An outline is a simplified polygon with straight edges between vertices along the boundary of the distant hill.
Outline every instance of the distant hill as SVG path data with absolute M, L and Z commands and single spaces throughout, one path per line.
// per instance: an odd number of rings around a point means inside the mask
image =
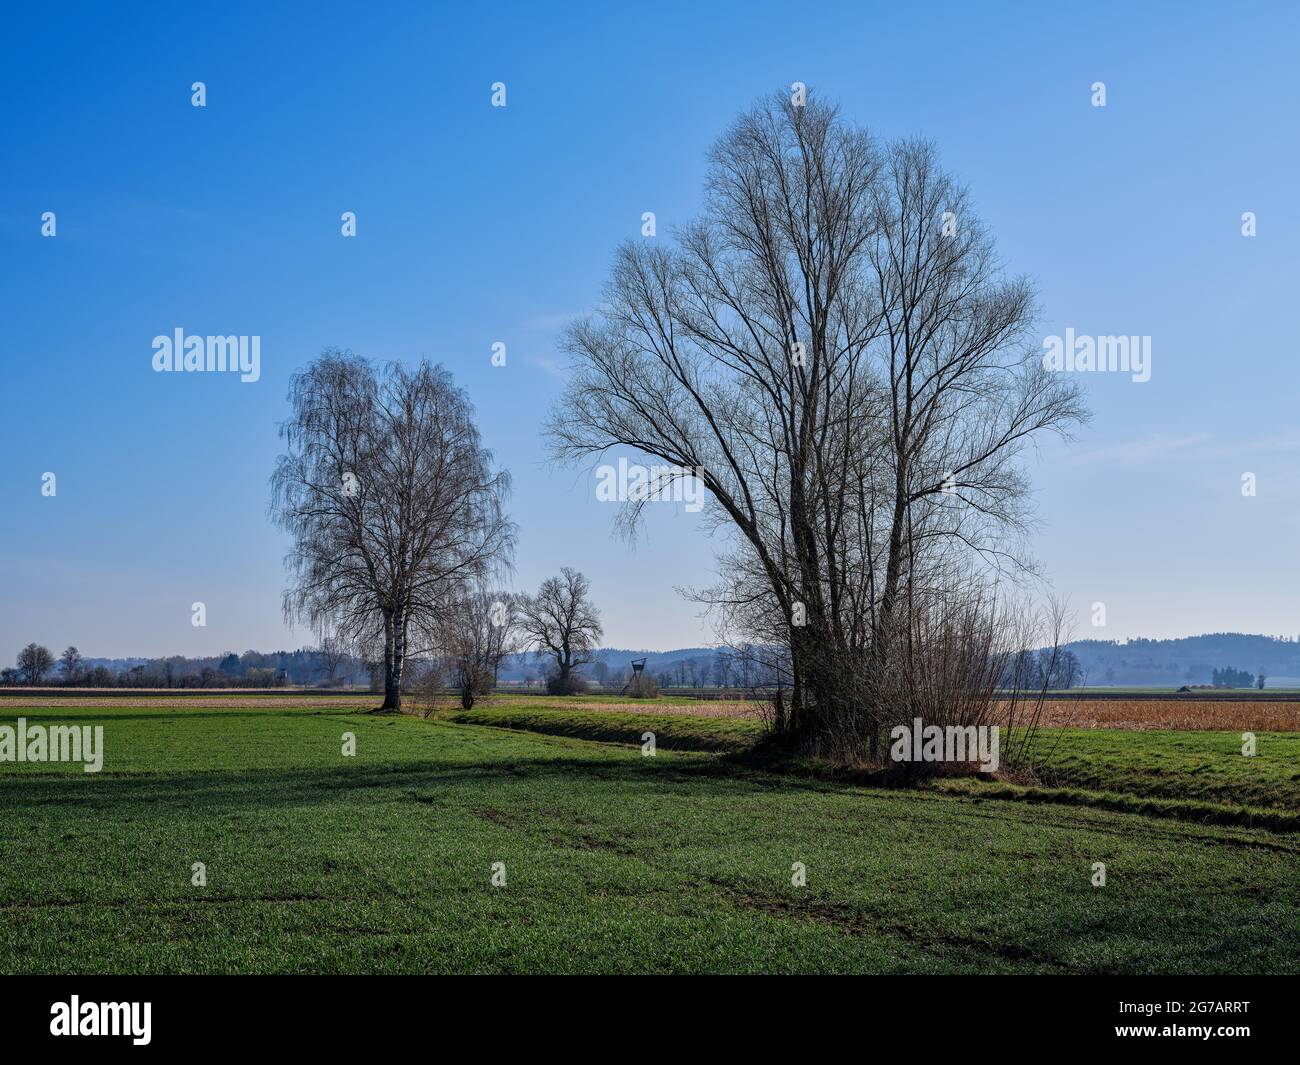
M 1169 640 L 1134 639 L 1125 642 L 1093 640 L 1074 641 L 1064 646 L 1078 658 L 1084 674 L 1084 683 L 1090 686 L 1174 686 L 1210 683 L 1213 670 L 1229 666 L 1258 676 L 1260 672 L 1277 682 L 1300 677 L 1300 642 L 1297 638 L 1231 633 L 1215 633 Z

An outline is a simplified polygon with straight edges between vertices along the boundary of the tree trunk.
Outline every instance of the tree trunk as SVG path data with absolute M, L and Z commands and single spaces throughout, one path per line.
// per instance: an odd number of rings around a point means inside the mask
M 404 619 L 400 610 L 385 615 L 385 695 L 382 710 L 398 711 L 401 707 L 401 693 L 400 689 L 405 648 L 404 629 Z
M 872 668 L 875 691 L 884 691 L 886 672 L 890 668 L 895 639 L 897 601 L 903 578 L 904 542 L 909 513 L 907 499 L 908 474 L 906 461 L 899 460 L 895 480 L 895 496 L 888 543 L 884 586 L 872 644 Z M 884 708 L 878 705 L 870 705 L 867 710 L 870 745 L 870 757 L 874 761 L 878 760 L 880 731 L 885 717 Z

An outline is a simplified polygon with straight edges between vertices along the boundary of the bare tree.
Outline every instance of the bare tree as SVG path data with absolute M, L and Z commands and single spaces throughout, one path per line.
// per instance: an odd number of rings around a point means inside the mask
M 969 576 L 972 566 L 1013 569 L 1026 563 L 1015 542 L 1026 523 L 1027 483 L 1015 460 L 1037 433 L 1063 430 L 1083 415 L 1076 387 L 1042 368 L 1030 341 L 1032 302 L 1027 282 L 1002 277 L 990 241 L 960 187 L 939 169 L 931 146 L 910 141 L 883 148 L 841 119 L 836 108 L 811 98 L 801 107 L 780 94 L 739 119 L 712 150 L 704 216 L 678 233 L 675 245 L 629 241 L 620 250 L 599 312 L 571 326 L 566 345 L 575 365 L 568 390 L 547 426 L 553 458 L 582 461 L 625 445 L 700 475 L 710 495 L 706 523 L 729 534 L 719 586 L 700 593 L 730 628 L 756 645 L 782 648 L 764 667 L 791 690 L 776 726 L 810 748 L 853 756 L 863 741 L 874 751 L 883 721 L 878 683 L 905 642 L 896 620 L 905 596 Z M 632 527 L 645 501 L 633 501 L 621 518 Z
M 533 648 L 539 657 L 551 657 L 554 661 L 554 689 L 562 693 L 574 689 L 576 670 L 592 661 L 592 654 L 603 634 L 598 612 L 589 599 L 589 582 L 584 575 L 568 567 L 563 567 L 560 576 L 544 580 L 536 596 L 523 597 L 520 602 L 520 628 L 525 646 Z
M 76 682 L 81 672 L 82 657 L 77 647 L 69 645 L 61 655 L 59 661 L 59 669 L 65 684 L 72 684 Z
M 517 598 L 505 592 L 476 589 L 452 604 L 441 616 L 439 641 L 451 685 L 459 690 L 463 709 L 471 709 L 478 698 L 488 695 L 496 687 L 501 660 L 513 649 L 518 620 Z
M 25 682 L 30 685 L 38 685 L 46 674 L 53 668 L 55 661 L 53 656 L 49 649 L 33 642 L 21 650 L 17 658 L 17 667 L 23 674 Z
M 509 561 L 515 530 L 502 509 L 510 480 L 481 445 L 471 406 L 445 369 L 423 362 L 412 369 L 393 362 L 379 370 L 352 353 L 330 348 L 291 381 L 292 418 L 280 428 L 288 450 L 280 459 L 273 479 L 272 516 L 295 540 L 287 562 L 292 581 L 284 596 L 285 618 L 332 630 L 359 644 L 383 647 L 384 709 L 399 710 L 404 666 L 409 657 L 433 650 L 439 612 L 475 583 Z
M 328 633 L 321 638 L 316 652 L 327 686 L 333 687 L 337 682 L 337 676 L 340 668 L 350 655 L 346 641 L 336 634 Z

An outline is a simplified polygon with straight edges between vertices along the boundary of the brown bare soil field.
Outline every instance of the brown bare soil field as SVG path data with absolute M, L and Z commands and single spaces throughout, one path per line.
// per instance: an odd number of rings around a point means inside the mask
M 1236 730 L 1300 732 L 1300 701 L 1208 701 L 1194 697 L 1183 700 L 1116 699 L 1045 700 L 1041 725 L 1052 727 L 1148 730 Z M 102 695 L 91 689 L 52 699 L 37 691 L 8 694 L 0 701 L 0 712 L 38 707 L 107 708 L 143 705 L 163 709 L 273 709 L 278 706 L 327 709 L 374 709 L 382 697 L 372 693 L 302 692 L 287 697 L 243 693 L 237 690 L 213 691 L 209 694 L 169 695 L 162 691 L 142 690 L 137 694 Z M 759 717 L 759 704 L 746 700 L 711 699 L 692 702 L 531 697 L 520 702 L 520 697 L 499 694 L 482 701 L 481 706 L 524 706 L 535 709 L 713 717 Z M 403 701 L 413 710 L 423 710 L 431 705 L 457 707 L 456 697 L 409 695 Z
M 1118 698 L 1101 700 L 1046 700 L 1043 705 L 1042 726 L 1140 730 L 1242 730 L 1284 732 L 1300 731 L 1300 702 L 1219 701 L 1211 702 L 1195 698 L 1183 700 L 1148 700 Z M 536 707 L 583 711 L 715 717 L 758 717 L 760 712 L 757 703 L 743 700 L 712 700 L 687 703 L 630 700 L 621 702 L 538 698 Z M 498 696 L 488 703 L 497 703 Z
M 1183 700 L 1147 700 L 1116 698 L 1103 700 L 1046 700 L 1043 705 L 1042 725 L 1052 727 L 1146 730 L 1242 730 L 1284 732 L 1300 732 L 1300 702 L 1219 701 L 1211 702 L 1195 698 Z M 620 702 L 584 700 L 578 699 L 537 699 L 537 709 L 552 707 L 565 710 L 715 717 L 758 717 L 760 712 L 757 704 L 743 700 L 712 700 L 689 703 L 632 700 Z
M 1104 700 L 1049 700 L 1044 702 L 1041 724 L 1053 727 L 1099 728 L 1141 730 L 1243 730 L 1285 732 L 1300 731 L 1300 701 L 1288 702 L 1206 702 L 1195 698 L 1175 701 L 1136 700 L 1117 698 Z

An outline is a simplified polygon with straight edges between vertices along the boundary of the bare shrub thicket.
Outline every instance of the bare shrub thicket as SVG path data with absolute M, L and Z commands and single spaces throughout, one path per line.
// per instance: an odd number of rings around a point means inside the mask
M 882 707 L 880 751 L 886 750 L 886 739 L 895 726 L 913 726 L 915 720 L 944 729 L 999 729 L 1000 765 L 1004 774 L 1032 774 L 1045 694 L 1036 671 L 1031 673 L 1027 651 L 1047 645 L 1059 649 L 1062 637 L 1063 614 L 1059 607 L 1035 608 L 1021 597 L 999 598 L 996 593 L 975 583 L 960 594 L 953 591 L 909 603 L 900 617 L 901 644 L 885 673 L 872 679 L 880 688 L 868 695 L 870 705 Z M 905 762 L 896 767 L 903 776 L 916 777 L 948 772 L 974 772 L 973 758 L 967 763 Z M 858 750 L 858 756 L 869 756 L 869 750 Z
M 659 686 L 657 680 L 651 675 L 643 671 L 634 673 L 628 680 L 625 694 L 630 698 L 643 699 L 652 699 L 657 697 L 659 693 Z

